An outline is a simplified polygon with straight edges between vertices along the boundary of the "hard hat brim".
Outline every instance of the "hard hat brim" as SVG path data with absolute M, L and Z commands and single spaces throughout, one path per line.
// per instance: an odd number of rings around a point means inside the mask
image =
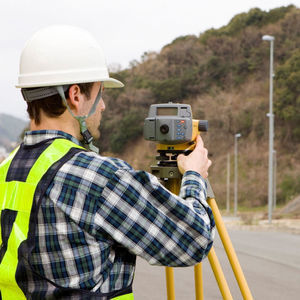
M 46 87 L 51 86 L 66 85 L 70 85 L 78 83 L 95 82 L 103 82 L 105 88 L 120 88 L 124 87 L 124 84 L 118 80 L 113 78 L 106 78 L 100 79 L 102 78 L 98 78 L 96 79 L 91 79 L 79 80 L 74 82 L 74 80 L 69 81 L 53 82 L 49 81 L 29 83 L 31 82 L 29 82 L 22 84 L 22 80 L 20 78 L 19 80 L 19 84 L 15 85 L 16 88 L 25 88 Z
M 116 79 L 112 78 L 109 78 L 109 80 L 104 80 L 103 83 L 105 88 L 120 88 L 124 87 L 124 84 L 120 81 Z

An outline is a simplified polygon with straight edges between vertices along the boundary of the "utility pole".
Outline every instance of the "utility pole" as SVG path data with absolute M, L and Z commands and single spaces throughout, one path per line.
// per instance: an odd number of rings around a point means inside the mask
M 242 136 L 240 135 L 242 134 L 239 133 L 235 134 L 234 152 L 235 156 L 235 161 L 234 168 L 235 166 L 234 179 L 234 216 L 237 216 L 238 195 L 238 145 L 237 140 Z
M 227 156 L 227 193 L 226 206 L 226 210 L 228 214 L 230 210 L 230 153 L 228 153 Z
M 273 179 L 273 209 L 276 209 L 276 204 L 277 206 L 276 201 L 277 203 L 276 195 L 277 197 L 276 192 L 276 186 L 277 170 L 277 155 L 276 150 L 273 151 L 274 159 L 274 166 L 273 171 L 274 169 L 273 176 L 274 176 Z
M 269 114 L 268 112 L 269 120 L 269 157 L 268 180 L 268 220 L 270 225 L 272 221 L 272 214 L 273 192 L 273 188 L 274 190 L 273 183 L 273 154 L 274 146 L 273 148 L 274 134 L 274 126 L 273 103 L 273 76 L 274 78 L 273 69 L 273 60 L 274 46 L 274 42 L 275 38 L 269 35 L 265 35 L 261 38 L 265 41 L 269 41 L 270 43 L 270 73 L 269 96 Z

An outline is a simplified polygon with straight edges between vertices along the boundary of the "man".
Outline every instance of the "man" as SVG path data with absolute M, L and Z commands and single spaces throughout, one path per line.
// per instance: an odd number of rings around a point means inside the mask
M 84 30 L 69 26 L 50 26 L 39 31 L 28 41 L 21 55 L 19 80 L 18 84 L 27 103 L 30 120 L 30 131 L 26 133 L 23 143 L 0 165 L 1 238 L 0 263 L 0 283 L 1 299 L 133 299 L 132 286 L 137 255 L 154 265 L 171 266 L 189 266 L 200 262 L 208 253 L 212 245 L 214 233 L 214 222 L 211 210 L 206 202 L 206 187 L 204 178 L 208 176 L 208 169 L 211 164 L 200 136 L 195 149 L 189 156 L 178 156 L 178 166 L 183 175 L 180 196 L 176 196 L 164 188 L 154 176 L 143 171 L 137 171 L 122 160 L 99 156 L 91 140 L 100 136 L 98 129 L 105 106 L 102 97 L 103 88 L 123 87 L 121 82 L 109 77 L 102 51 L 95 39 Z M 92 152 L 83 149 L 81 142 L 86 144 Z

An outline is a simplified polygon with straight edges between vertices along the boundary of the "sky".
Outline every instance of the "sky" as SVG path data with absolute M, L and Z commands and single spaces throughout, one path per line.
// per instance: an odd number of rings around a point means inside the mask
M 248 12 L 252 8 L 256 7 L 267 11 L 274 8 L 293 4 L 300 8 L 300 0 L 217 0 L 151 0 L 147 1 L 141 0 L 111 0 L 107 1 L 98 0 L 1 0 L 0 19 L 0 88 L 1 92 L 0 113 L 6 113 L 27 120 L 26 106 L 19 89 L 14 88 L 17 82 L 19 65 L 19 57 L 26 42 L 35 32 L 44 27 L 55 24 L 67 24 L 81 27 L 91 32 L 100 43 L 105 53 L 107 64 L 111 66 L 118 66 L 124 69 L 128 67 L 130 62 L 134 60 L 140 61 L 144 52 L 154 51 L 159 52 L 164 45 L 171 43 L 176 37 L 192 34 L 197 35 L 211 28 L 217 29 L 227 24 L 238 13 Z

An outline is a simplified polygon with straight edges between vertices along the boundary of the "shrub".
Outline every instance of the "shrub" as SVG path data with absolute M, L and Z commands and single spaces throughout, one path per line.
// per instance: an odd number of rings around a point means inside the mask
M 247 109 L 238 115 L 238 131 L 242 133 L 243 137 L 245 137 L 249 135 L 252 129 L 252 127 L 254 116 L 254 112 L 248 109 Z
M 292 197 L 296 196 L 296 195 L 300 194 L 300 176 L 294 177 L 290 175 L 286 175 L 280 185 L 281 192 L 278 194 L 279 202 L 286 202 L 292 199 Z
M 144 114 L 137 110 L 133 109 L 126 114 L 121 121 L 116 124 L 114 129 L 115 133 L 111 136 L 110 143 L 111 150 L 116 153 L 121 153 L 127 143 L 133 140 L 142 134 L 143 128 Z
M 166 80 L 158 81 L 154 81 L 150 83 L 150 87 L 153 94 L 156 100 L 157 101 L 161 102 L 170 101 L 177 101 L 182 98 L 181 79 L 179 78 L 171 78 Z
M 286 62 L 285 64 L 279 67 L 277 71 L 276 80 L 275 91 L 277 98 L 274 103 L 274 110 L 275 114 L 285 126 L 289 127 L 289 131 L 291 136 L 291 140 L 300 141 L 300 132 L 298 128 L 300 123 L 300 84 L 299 86 L 300 78 L 300 50 L 297 50 Z

